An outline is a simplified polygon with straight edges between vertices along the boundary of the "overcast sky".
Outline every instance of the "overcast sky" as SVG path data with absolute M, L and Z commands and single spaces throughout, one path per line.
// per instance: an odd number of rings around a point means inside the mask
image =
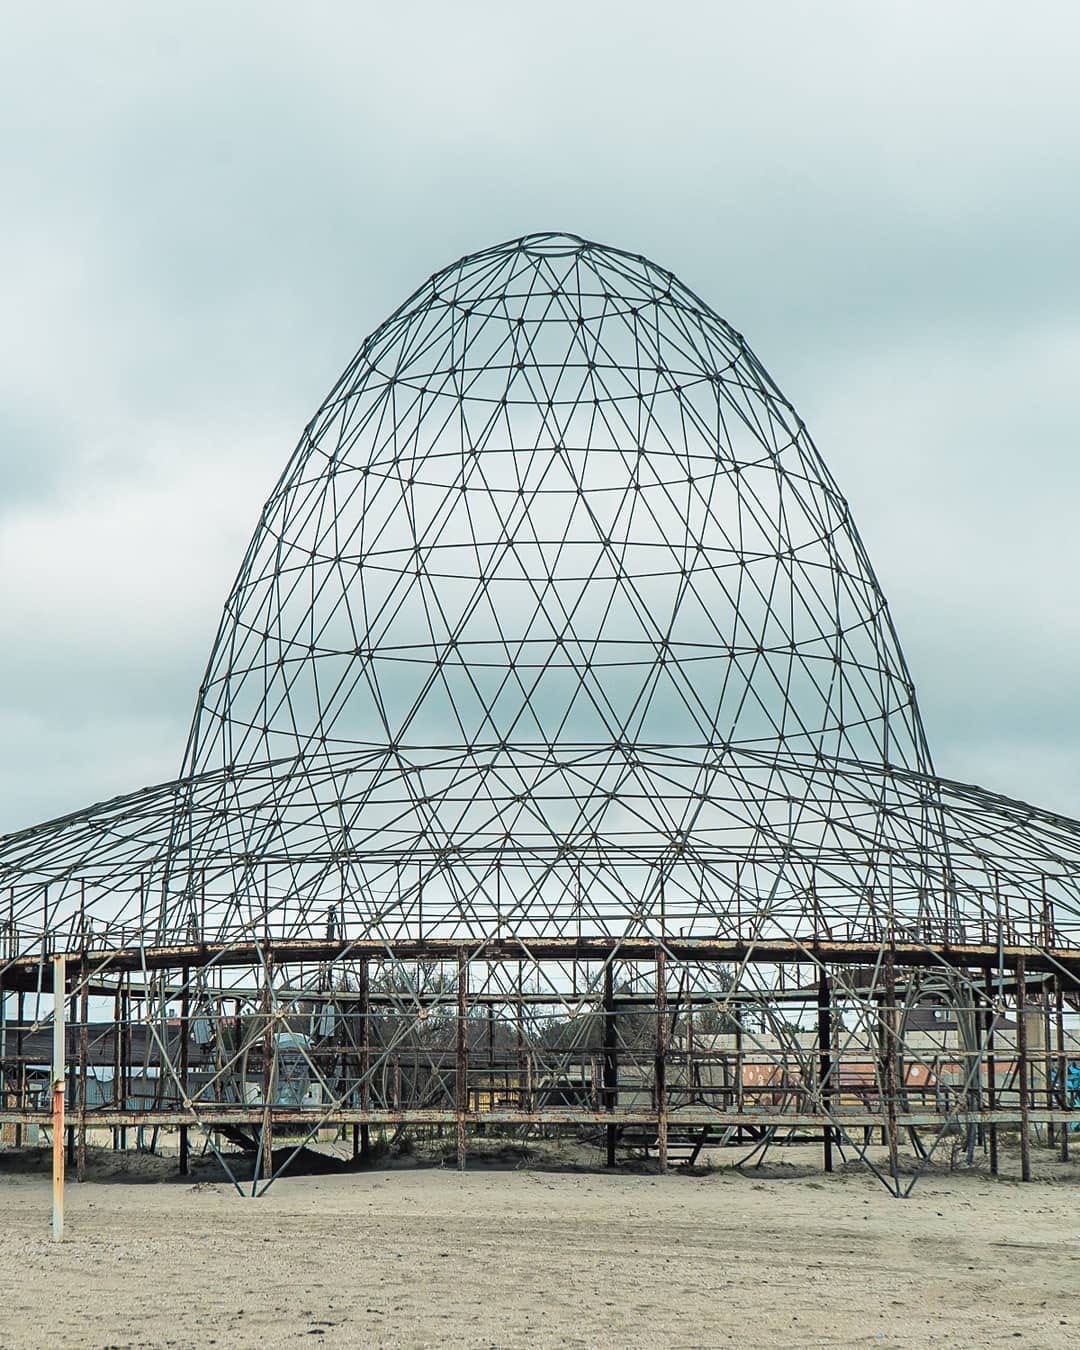
M 364 336 L 428 274 L 464 253 L 533 230 L 562 229 L 648 255 L 677 273 L 743 333 L 807 423 L 849 502 L 897 621 L 940 772 L 1080 816 L 1080 505 L 1079 10 L 1069 3 L 734 3 L 358 4 L 50 4 L 7 9 L 0 51 L 0 117 L 6 207 L 0 215 L 0 832 L 175 774 L 215 621 L 261 506 L 308 418 Z

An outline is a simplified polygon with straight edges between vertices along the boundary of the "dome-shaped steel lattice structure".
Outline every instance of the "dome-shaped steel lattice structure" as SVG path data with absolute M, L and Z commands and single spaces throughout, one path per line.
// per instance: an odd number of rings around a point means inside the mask
M 930 766 L 911 686 L 882 597 L 846 506 L 800 422 L 739 335 L 672 276 L 642 259 L 563 236 L 536 236 L 465 259 L 432 278 L 368 339 L 311 422 L 263 514 L 228 602 L 201 692 L 185 769 L 191 775 L 285 761 L 273 776 L 271 817 L 225 813 L 220 827 L 241 834 L 252 857 L 304 858 L 282 881 L 303 916 L 341 856 L 352 870 L 343 917 L 397 938 L 418 928 L 421 887 L 444 935 L 481 937 L 503 916 L 533 932 L 562 932 L 572 917 L 610 934 L 652 922 L 664 873 L 666 906 L 681 922 L 727 923 L 735 858 L 764 858 L 746 879 L 748 893 L 777 894 L 776 832 L 798 838 L 807 857 L 839 843 L 827 818 L 835 787 L 826 773 L 785 794 L 763 782 L 780 754 L 808 764 L 845 758 L 924 771 Z M 177 851 L 171 893 L 181 894 L 220 846 L 213 831 Z M 809 892 L 816 877 L 788 861 L 781 890 Z M 242 883 L 229 925 L 252 917 Z M 940 876 L 921 888 L 923 908 L 940 900 Z M 411 874 L 387 879 L 388 858 L 407 859 Z M 883 817 L 873 827 L 886 843 L 895 832 Z
M 312 421 L 265 510 L 228 603 L 202 693 L 187 767 L 190 772 L 286 756 L 434 745 L 474 757 L 467 771 L 501 808 L 505 795 L 485 756 L 516 745 L 558 761 L 561 746 L 684 745 L 703 758 L 730 747 L 827 755 L 929 768 L 911 687 L 883 602 L 848 510 L 799 420 L 738 334 L 672 277 L 641 259 L 559 237 L 529 239 L 466 259 L 434 277 L 366 342 Z M 423 826 L 453 842 L 463 826 L 438 819 Z M 550 794 L 531 781 L 526 791 L 543 801 Z
M 609 1154 L 648 1133 L 666 1160 L 673 1111 L 684 1131 L 745 1130 L 749 1108 L 768 1141 L 793 1122 L 875 1158 L 853 1132 L 882 1124 L 894 1186 L 901 1126 L 925 1149 L 1003 1099 L 1026 1128 L 1064 1108 L 1048 1075 L 1038 1103 L 1024 1059 L 1012 1087 L 988 1078 L 996 1010 L 1046 971 L 1038 998 L 1075 999 L 1080 949 L 1077 824 L 934 777 L 910 677 L 852 515 L 799 419 L 740 335 L 672 275 L 642 258 L 564 235 L 535 235 L 470 256 L 432 277 L 365 342 L 308 426 L 265 507 L 226 605 L 201 687 L 180 779 L 0 841 L 0 879 L 12 897 L 0 981 L 40 997 L 49 946 L 77 953 L 82 989 L 115 987 L 141 1011 L 158 1116 L 249 1131 L 266 1171 L 274 1120 L 371 1125 L 456 1121 L 462 1158 L 468 1119 L 603 1127 Z M 953 1010 L 954 1047 L 909 1035 L 931 999 Z M 486 1028 L 486 1077 L 476 1079 L 477 1016 Z M 814 1038 L 796 1018 L 811 1007 Z

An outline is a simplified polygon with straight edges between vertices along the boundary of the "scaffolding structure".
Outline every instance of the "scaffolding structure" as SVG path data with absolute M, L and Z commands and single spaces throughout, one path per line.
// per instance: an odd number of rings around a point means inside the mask
M 1034 1139 L 1068 1152 L 1074 1015 L 1080 1002 L 1080 823 L 935 775 L 902 649 L 850 512 L 799 418 L 739 335 L 671 274 L 642 258 L 568 236 L 545 233 L 473 254 L 432 277 L 366 341 L 309 424 L 264 510 L 222 614 L 178 778 L 0 839 L 0 1122 L 18 1142 L 64 1110 L 80 1167 L 89 1130 L 178 1129 L 182 1171 L 193 1131 L 234 1175 L 226 1141 L 254 1152 L 257 1194 L 324 1130 L 351 1130 L 356 1154 L 369 1155 L 373 1131 L 445 1126 L 464 1167 L 472 1131 L 578 1131 L 613 1163 L 628 1151 L 651 1153 L 662 1168 L 728 1142 L 759 1151 L 790 1138 L 817 1140 L 828 1171 L 837 1152 L 860 1159 L 902 1195 L 941 1147 L 997 1165 L 999 1132 L 1017 1132 L 1026 1178 Z M 68 1024 L 56 1068 L 39 1043 L 58 1007 Z

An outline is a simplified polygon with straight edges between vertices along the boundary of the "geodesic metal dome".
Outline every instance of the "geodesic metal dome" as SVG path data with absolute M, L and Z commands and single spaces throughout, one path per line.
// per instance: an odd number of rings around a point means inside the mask
M 503 800 L 484 755 L 520 745 L 557 758 L 555 747 L 665 745 L 818 753 L 924 770 L 929 766 L 910 683 L 882 598 L 844 502 L 797 416 L 736 332 L 674 278 L 644 260 L 563 236 L 537 236 L 467 258 L 435 276 L 371 336 L 317 412 L 267 504 L 228 602 L 199 700 L 186 767 L 189 773 L 284 756 L 437 745 L 470 754 L 486 795 Z M 449 842 L 462 827 L 449 818 L 434 827 Z
M 972 810 L 969 791 L 935 780 L 912 685 L 885 603 L 848 508 L 801 421 L 739 334 L 670 273 L 642 258 L 563 234 L 537 234 L 472 255 L 434 275 L 367 339 L 312 419 L 264 509 L 227 602 L 202 683 L 179 780 L 11 837 L 4 848 L 16 895 L 54 880 L 49 923 L 62 926 L 88 909 L 167 939 L 199 928 L 223 938 L 322 931 L 328 903 L 342 932 L 477 938 L 494 933 L 637 933 L 665 926 L 681 932 L 799 933 L 809 924 L 863 938 L 898 922 L 926 936 L 985 923 L 986 894 L 1030 847 L 1026 836 L 997 857 L 953 822 Z M 1068 898 L 1073 866 L 1031 838 L 1040 896 Z
M 272 960 L 343 959 L 359 948 L 390 963 L 456 951 L 455 959 L 565 965 L 543 976 L 554 996 L 578 982 L 578 961 L 647 952 L 662 963 L 649 988 L 659 1001 L 676 960 L 691 1002 L 698 952 L 739 963 L 734 986 L 766 1008 L 783 964 L 863 963 L 871 977 L 831 974 L 874 1022 L 883 953 L 946 971 L 972 1008 L 988 996 L 962 964 L 1021 959 L 1071 971 L 1080 947 L 1080 825 L 934 776 L 911 681 L 884 600 L 846 504 L 801 421 L 740 335 L 670 273 L 639 257 L 562 234 L 536 234 L 470 256 L 434 275 L 368 338 L 313 417 L 264 509 L 226 604 L 201 687 L 179 779 L 0 840 L 0 883 L 10 891 L 9 963 L 30 960 L 37 944 L 93 944 L 151 968 L 181 965 L 186 999 L 209 997 L 186 977 L 189 964 L 256 966 L 273 1002 Z M 522 996 L 503 964 L 486 973 L 488 1006 Z M 335 1110 L 372 1089 L 355 1076 L 322 1083 Z
M 255 855 L 304 856 L 284 883 L 303 897 L 325 887 L 335 859 L 347 856 L 353 875 L 345 885 L 360 922 L 419 923 L 420 878 L 387 877 L 388 856 L 430 870 L 428 906 L 450 930 L 476 936 L 491 924 L 492 859 L 509 863 L 507 913 L 531 928 L 563 931 L 571 884 L 559 860 L 578 859 L 572 906 L 618 932 L 659 903 L 642 864 L 715 863 L 716 852 L 752 854 L 780 828 L 827 846 L 828 776 L 790 803 L 761 781 L 761 756 L 930 768 L 914 695 L 880 592 L 846 506 L 800 421 L 738 334 L 670 274 L 642 259 L 563 235 L 538 235 L 474 255 L 435 275 L 370 337 L 312 420 L 263 514 L 228 601 L 200 694 L 184 774 L 284 762 L 272 776 L 270 819 L 224 810 L 221 826 Z M 220 846 L 216 831 L 178 849 L 169 886 L 180 893 Z M 709 885 L 693 906 L 673 900 L 681 919 L 717 918 L 727 898 Z

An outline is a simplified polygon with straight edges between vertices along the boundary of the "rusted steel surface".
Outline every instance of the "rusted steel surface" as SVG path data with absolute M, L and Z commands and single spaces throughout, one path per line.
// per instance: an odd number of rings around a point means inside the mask
M 830 1114 L 774 1111 L 750 1112 L 683 1110 L 669 1114 L 669 1125 L 757 1126 L 820 1129 L 827 1121 L 845 1129 L 882 1128 L 882 1112 L 840 1108 Z M 455 1124 L 459 1114 L 453 1110 L 374 1110 L 366 1113 L 352 1108 L 299 1110 L 273 1108 L 274 1127 L 286 1130 L 367 1122 L 373 1126 Z M 656 1111 L 619 1108 L 612 1112 L 553 1108 L 540 1111 L 472 1111 L 464 1113 L 465 1125 L 605 1125 L 611 1123 L 656 1126 Z M 192 1122 L 192 1113 L 178 1110 L 127 1112 L 104 1109 L 88 1113 L 88 1128 L 175 1126 Z M 209 1107 L 199 1113 L 199 1129 L 215 1129 L 232 1125 L 259 1125 L 265 1119 L 262 1107 Z M 980 1125 L 1020 1126 L 1022 1118 L 1019 1109 L 971 1112 L 950 1116 L 949 1120 Z M 897 1112 L 897 1127 L 931 1128 L 941 1124 L 942 1115 L 934 1111 Z M 0 1123 L 19 1122 L 25 1125 L 52 1126 L 51 1111 L 0 1111 Z M 1030 1124 L 1077 1122 L 1076 1110 L 1030 1108 L 1028 1115 Z
M 714 959 L 727 945 L 654 938 L 598 943 L 579 937 L 545 944 L 558 960 L 501 940 L 472 946 L 427 940 L 412 963 L 339 945 L 332 922 L 315 949 L 349 952 L 341 963 L 284 964 L 289 945 L 267 939 L 235 987 L 223 981 L 221 968 L 189 961 L 191 947 L 170 949 L 181 965 L 137 974 L 78 954 L 68 964 L 67 996 L 80 1018 L 66 1051 L 72 1095 L 65 1124 L 82 1172 L 88 1131 L 112 1131 L 114 1147 L 126 1145 L 129 1130 L 180 1129 L 180 1170 L 188 1166 L 190 1132 L 215 1151 L 229 1144 L 257 1150 L 259 1186 L 277 1176 L 288 1153 L 325 1130 L 352 1130 L 356 1155 L 371 1157 L 371 1131 L 446 1130 L 459 1166 L 465 1167 L 474 1130 L 579 1131 L 614 1163 L 634 1149 L 653 1152 L 661 1168 L 729 1139 L 735 1145 L 810 1132 L 830 1170 L 836 1149 L 860 1151 L 870 1131 L 887 1147 L 886 1184 L 899 1195 L 908 1182 L 898 1154 L 904 1130 L 923 1161 L 943 1139 L 966 1131 L 970 1153 L 978 1130 L 996 1168 L 998 1129 L 1021 1126 L 1024 1174 L 1031 1174 L 1032 1128 L 1074 1120 L 1047 1065 L 1069 1062 L 1065 1032 L 1031 1058 L 1023 1007 L 1032 1002 L 1049 1025 L 1049 999 L 1059 996 L 1064 1016 L 1080 996 L 1080 981 L 1058 970 L 1052 981 L 1031 972 L 1023 952 L 1012 974 L 956 964 L 953 949 L 931 970 L 905 962 L 905 944 L 887 945 L 877 965 L 770 966 L 766 943 L 738 967 Z M 3 1055 L 4 1090 L 0 1121 L 24 1129 L 50 1120 L 41 1080 L 48 1024 L 31 994 L 40 1021 L 7 1025 L 18 1052 Z M 935 1006 L 921 1003 L 924 978 L 946 998 L 949 1033 L 934 1034 Z M 113 1020 L 91 1024 L 87 1013 L 90 990 L 111 987 Z M 36 988 L 50 1000 L 45 968 L 38 965 Z M 963 1037 L 955 1008 L 972 1009 Z
M 384 940 L 274 939 L 261 942 L 227 942 L 134 946 L 86 950 L 85 958 L 98 973 L 212 966 L 227 968 L 256 967 L 267 950 L 278 964 L 308 962 L 317 963 L 378 958 L 387 954 Z M 823 941 L 809 934 L 806 939 L 665 939 L 663 945 L 673 959 L 701 962 L 872 965 L 881 957 L 880 941 Z M 1068 973 L 1080 979 L 1080 949 L 1008 945 L 900 941 L 893 943 L 896 963 L 911 967 L 961 967 L 1015 970 L 1022 959 L 1028 972 Z M 629 938 L 543 938 L 525 934 L 520 938 L 483 939 L 468 948 L 470 960 L 517 961 L 525 954 L 530 960 L 558 960 L 603 961 L 615 955 L 621 961 L 653 961 L 656 940 Z M 40 953 L 17 956 L 0 966 L 0 986 L 50 989 L 51 974 L 39 977 Z M 456 961 L 460 940 L 428 940 L 395 942 L 394 958 L 401 961 Z M 83 957 L 82 949 L 74 948 L 71 953 Z

